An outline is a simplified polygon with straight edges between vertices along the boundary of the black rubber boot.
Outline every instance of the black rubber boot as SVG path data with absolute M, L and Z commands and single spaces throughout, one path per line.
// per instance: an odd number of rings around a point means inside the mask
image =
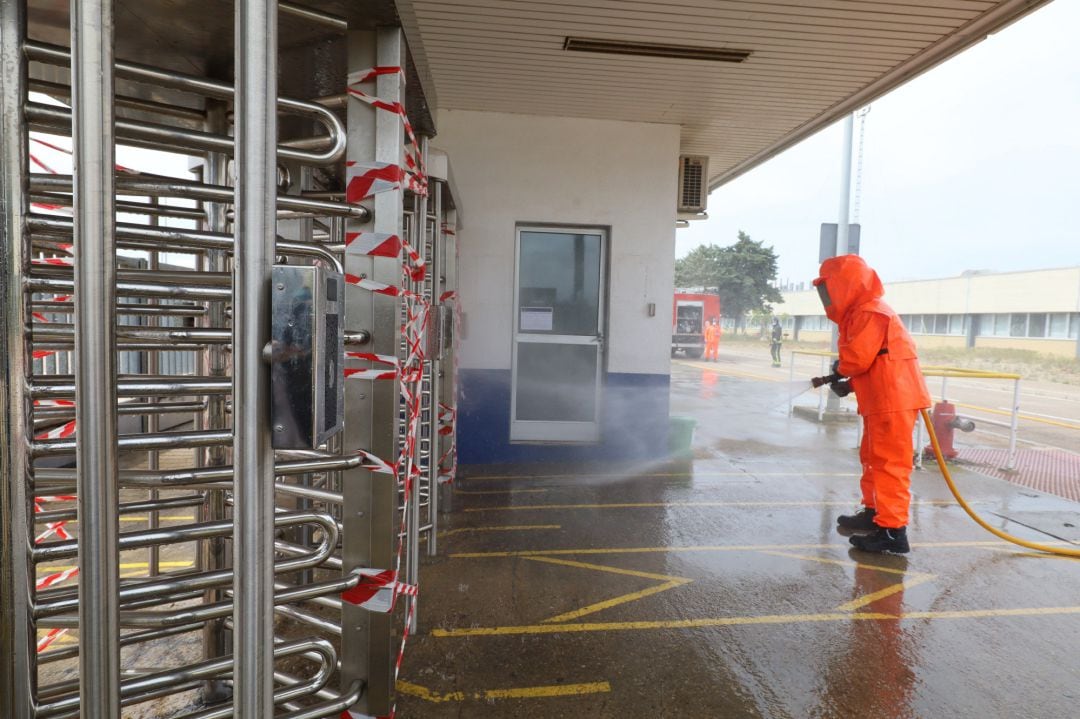
M 874 521 L 876 510 L 872 508 L 865 507 L 856 513 L 851 515 L 842 515 L 837 518 L 837 524 L 839 528 L 852 531 L 873 531 L 878 528 Z
M 882 553 L 905 554 L 909 552 L 910 548 L 906 534 L 906 527 L 896 528 L 897 529 L 880 527 L 876 531 L 868 535 L 851 537 L 849 541 L 854 547 L 862 551 L 874 553 Z

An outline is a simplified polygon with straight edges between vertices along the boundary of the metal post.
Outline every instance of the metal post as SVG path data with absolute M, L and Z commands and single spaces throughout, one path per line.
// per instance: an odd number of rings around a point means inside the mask
M 263 719 L 273 716 L 274 530 L 274 473 L 268 421 L 269 371 L 261 356 L 269 340 L 270 268 L 275 253 L 277 178 L 277 2 L 262 0 L 237 0 L 235 7 L 235 84 L 236 172 L 233 289 L 233 448 L 235 505 L 234 562 L 234 716 L 238 719 Z
M 354 468 L 343 477 L 343 572 L 359 567 L 393 568 L 395 543 L 398 532 L 397 484 L 394 478 Z M 367 715 L 380 716 L 390 713 L 393 694 L 393 616 L 376 614 L 347 603 L 342 605 L 342 623 L 350 639 L 342 644 L 342 689 L 355 677 L 366 681 L 366 690 L 353 709 Z M 365 449 L 393 462 L 397 459 L 399 420 L 400 380 L 375 382 L 355 381 L 346 382 L 346 406 L 349 418 L 344 435 L 344 450 Z M 353 101 L 347 105 L 348 146 L 347 157 L 350 161 L 401 163 L 404 131 L 399 116 Z M 400 335 L 400 308 L 398 299 L 357 290 L 347 292 L 346 331 L 369 331 L 371 352 L 396 356 Z M 352 31 L 347 35 L 349 73 L 374 66 L 401 67 L 404 61 L 404 42 L 400 28 L 384 28 L 374 32 Z M 402 236 L 403 191 L 382 192 L 363 204 L 374 209 L 372 222 L 349 218 L 345 230 L 383 232 Z M 402 280 L 400 259 L 346 255 L 346 272 L 397 285 Z M 405 99 L 401 75 L 387 74 L 361 88 L 392 104 Z
M 853 124 L 854 114 L 849 112 L 844 121 L 844 136 L 842 148 L 840 201 L 839 210 L 837 244 L 836 252 L 837 256 L 848 254 L 849 246 L 850 201 L 851 193 L 851 176 L 853 133 Z
M 431 453 L 429 461 L 429 508 L 428 515 L 431 528 L 429 532 L 427 549 L 429 556 L 435 556 L 437 552 L 440 459 L 442 452 L 441 417 L 441 378 L 443 373 L 441 333 L 443 329 L 441 296 L 443 291 L 443 267 L 441 251 L 443 245 L 442 222 L 442 184 L 429 178 L 428 182 L 430 206 L 433 210 L 431 255 L 428 259 L 432 291 L 431 303 L 432 313 L 428 331 L 434 333 L 438 341 L 427 345 L 435 347 L 431 371 Z M 423 160 L 426 168 L 429 160 L 429 138 L 423 136 L 421 140 Z
M 203 626 L 203 657 L 213 659 L 232 653 L 224 620 L 211 620 Z M 205 572 L 226 569 L 230 565 L 225 538 L 216 537 L 200 543 L 200 566 Z M 203 181 L 210 185 L 221 186 L 229 184 L 227 174 L 228 156 L 220 153 L 207 153 L 204 159 Z M 203 353 L 205 365 L 201 374 L 217 378 L 228 377 L 228 356 L 223 346 L 211 343 Z M 203 429 L 218 430 L 227 428 L 226 397 L 214 394 L 208 398 Z M 201 521 L 217 521 L 226 519 L 225 490 L 207 490 Z M 219 202 L 208 202 L 204 205 L 206 216 L 206 229 L 215 232 L 227 233 L 231 231 L 226 216 L 227 204 Z M 223 134 L 228 132 L 227 108 L 223 102 L 207 100 L 206 123 L 208 131 Z M 226 252 L 222 250 L 207 250 L 202 257 L 203 269 L 208 272 L 225 272 L 229 270 Z M 203 699 L 208 703 L 223 701 L 230 697 L 226 682 L 216 679 L 207 681 L 203 687 Z M 221 328 L 227 326 L 224 302 L 209 301 L 205 321 L 207 327 Z M 212 467 L 226 466 L 228 460 L 224 446 L 207 448 L 205 465 Z M 226 595 L 223 589 L 209 589 L 203 599 L 207 604 L 224 600 Z
M 148 548 L 148 575 L 154 577 L 160 573 L 160 548 L 156 545 Z M 160 351 L 148 351 L 146 355 L 147 365 L 146 370 L 152 377 L 160 374 Z M 157 434 L 160 429 L 160 415 L 155 412 L 146 417 L 146 430 L 148 434 Z M 149 450 L 147 467 L 149 471 L 157 471 L 160 467 L 160 450 Z M 158 251 L 154 250 L 149 253 L 148 269 L 156 272 L 159 268 L 160 260 Z M 154 510 L 148 513 L 148 529 L 159 529 L 160 519 L 160 514 Z M 160 317 L 151 314 L 147 319 L 147 323 L 153 327 L 161 326 Z M 159 490 L 151 489 L 148 497 L 151 502 L 160 498 Z M 157 216 L 151 216 L 148 223 L 151 227 L 159 225 Z M 159 203 L 158 198 L 152 197 L 148 199 L 153 206 Z M 150 398 L 150 403 L 156 403 L 159 398 Z
M 849 113 L 846 117 L 844 123 L 844 138 L 842 148 L 840 196 L 836 256 L 848 254 L 851 186 L 851 175 L 853 132 L 853 114 Z M 829 392 L 826 402 L 826 411 L 833 412 L 840 411 L 840 398 Z M 831 346 L 832 351 L 838 351 L 838 331 L 835 326 L 832 331 Z
M 915 432 L 915 468 L 921 470 L 923 467 L 922 437 L 923 423 L 922 416 L 920 412 L 916 419 Z
M 947 397 L 948 377 L 947 371 L 942 375 L 941 398 L 941 402 L 948 402 Z
M 1018 377 L 1014 382 L 1014 389 L 1010 427 L 1009 447 L 1006 467 L 1007 471 L 1015 469 L 1016 461 L 1016 449 L 1019 420 L 1020 392 L 1020 380 Z
M 794 402 L 794 389 L 793 389 L 795 378 L 795 368 L 794 368 L 796 352 L 793 349 L 790 354 L 789 367 L 789 378 L 791 385 L 789 388 L 788 397 L 788 416 L 792 415 Z
M 118 611 L 119 602 L 117 414 L 115 222 L 114 194 L 113 21 L 111 0 L 72 0 L 70 5 L 74 187 L 74 249 L 75 361 L 76 441 L 79 535 L 80 702 L 83 716 L 108 719 L 120 716 L 120 656 Z
M 32 541 L 27 449 L 30 441 L 27 389 L 31 364 L 25 328 L 30 321 L 23 285 L 29 262 L 26 217 L 29 211 L 27 189 L 28 161 L 26 151 L 27 131 L 22 109 L 27 98 L 27 64 L 22 50 L 26 31 L 26 0 L 5 0 L 0 3 L 0 301 L 5 319 L 0 330 L 0 716 L 25 719 L 33 716 L 33 698 L 36 692 L 35 637 L 30 615 L 35 575 L 29 552 Z
M 832 403 L 834 399 L 839 405 L 839 398 L 829 390 L 827 385 L 823 385 L 818 391 L 818 418 L 819 422 L 823 420 L 828 404 Z M 820 371 L 822 375 L 827 374 L 827 358 L 823 355 L 821 359 Z

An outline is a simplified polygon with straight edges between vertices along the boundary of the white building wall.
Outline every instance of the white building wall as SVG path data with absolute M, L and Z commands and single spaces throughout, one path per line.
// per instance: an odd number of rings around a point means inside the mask
M 678 126 L 451 110 L 438 111 L 439 134 L 433 144 L 449 153 L 463 209 L 459 255 L 460 300 L 464 311 L 464 333 L 459 362 L 463 368 L 510 369 L 515 236 L 517 223 L 552 223 L 610 227 L 608 363 L 609 372 L 668 374 L 677 181 L 680 130 Z M 656 303 L 656 316 L 647 317 L 647 303 Z
M 974 274 L 948 278 L 885 283 L 885 299 L 899 314 L 968 314 L 1024 312 L 1075 312 L 1080 310 L 1080 266 L 1045 270 Z M 784 303 L 776 306 L 777 313 L 799 316 L 825 314 L 815 289 L 807 291 L 784 293 Z

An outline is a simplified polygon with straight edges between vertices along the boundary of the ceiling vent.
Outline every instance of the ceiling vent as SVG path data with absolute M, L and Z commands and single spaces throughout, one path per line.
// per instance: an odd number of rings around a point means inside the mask
M 707 203 L 708 189 L 708 156 L 701 156 L 681 155 L 679 159 L 678 212 L 695 214 L 705 212 Z
M 750 55 L 752 51 L 735 49 L 636 42 L 588 38 L 566 37 L 563 50 L 585 52 L 706 61 L 738 63 L 744 62 Z

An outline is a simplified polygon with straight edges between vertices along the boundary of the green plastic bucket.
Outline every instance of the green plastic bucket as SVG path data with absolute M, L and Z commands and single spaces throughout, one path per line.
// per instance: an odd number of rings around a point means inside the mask
M 669 428 L 669 453 L 673 459 L 689 460 L 693 458 L 692 449 L 693 437 L 697 422 L 692 417 L 678 416 L 671 416 Z

